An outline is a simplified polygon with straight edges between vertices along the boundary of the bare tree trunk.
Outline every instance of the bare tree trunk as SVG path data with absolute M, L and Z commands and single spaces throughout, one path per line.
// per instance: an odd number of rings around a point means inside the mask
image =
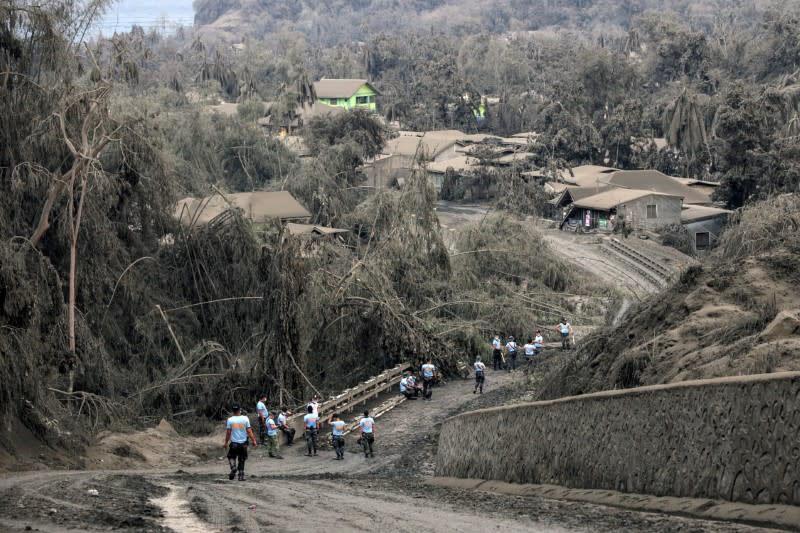
M 69 277 L 68 316 L 68 348 L 73 360 L 77 361 L 76 347 L 75 318 L 76 296 L 77 281 L 76 277 L 77 259 L 77 249 L 78 237 L 82 216 L 83 207 L 85 198 L 85 182 L 82 177 L 80 181 L 80 194 L 78 204 L 77 213 L 73 214 L 74 191 L 75 185 L 75 177 L 73 177 L 70 184 L 69 191 L 68 222 L 70 226 L 70 254 Z M 69 383 L 67 392 L 72 394 L 74 387 L 75 363 L 70 367 L 69 374 Z

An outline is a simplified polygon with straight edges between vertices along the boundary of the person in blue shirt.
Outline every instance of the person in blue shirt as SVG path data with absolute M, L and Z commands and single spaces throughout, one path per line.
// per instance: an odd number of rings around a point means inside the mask
M 259 431 L 259 441 L 262 446 L 266 444 L 267 430 L 267 419 L 269 416 L 268 408 L 266 407 L 267 397 L 266 393 L 261 393 L 259 400 L 256 405 L 256 409 L 258 417 Z
M 304 417 L 304 421 L 305 435 L 308 451 L 305 455 L 311 457 L 313 451 L 313 456 L 317 456 L 317 444 L 319 424 L 319 416 L 314 411 L 314 407 L 308 404 L 307 409 L 307 413 Z
M 365 410 L 361 419 L 358 424 L 361 431 L 361 435 L 359 441 L 364 451 L 365 457 L 374 457 L 373 447 L 375 434 L 375 423 L 373 418 L 369 416 L 369 411 Z
M 280 449 L 278 433 L 278 426 L 276 422 L 278 415 L 277 411 L 273 411 L 266 423 L 266 431 L 269 442 L 269 456 L 274 458 L 283 459 L 282 455 L 280 453 Z
M 492 342 L 493 364 L 493 370 L 497 370 L 502 369 L 503 364 L 502 359 L 502 344 L 499 334 L 495 334 L 494 338 Z
M 340 418 L 339 414 L 334 414 L 328 419 L 327 423 L 331 425 L 332 442 L 336 455 L 336 460 L 344 460 L 344 449 L 345 443 L 344 434 L 346 427 L 346 423 L 342 420 Z
M 423 399 L 430 400 L 432 399 L 432 391 L 435 375 L 436 367 L 432 364 L 432 360 L 428 359 L 426 363 L 421 366 L 421 370 L 423 379 Z
M 244 469 L 247 456 L 247 450 L 248 436 L 251 441 L 254 448 L 258 446 L 248 417 L 241 414 L 241 408 L 238 403 L 234 403 L 231 407 L 234 415 L 227 419 L 225 439 L 222 447 L 228 449 L 227 457 L 229 461 L 230 470 L 228 479 L 233 480 L 238 470 L 238 481 L 245 481 Z

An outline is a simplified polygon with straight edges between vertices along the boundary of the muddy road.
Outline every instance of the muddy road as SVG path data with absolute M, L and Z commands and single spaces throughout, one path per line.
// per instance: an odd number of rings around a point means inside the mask
M 456 380 L 434 390 L 433 401 L 408 401 L 376 420 L 376 456 L 367 460 L 357 449 L 354 435 L 348 436 L 345 461 L 334 461 L 334 451 L 324 448 L 317 457 L 305 457 L 304 443 L 282 448 L 284 459 L 271 459 L 264 448 L 251 449 L 246 482 L 228 481 L 220 431 L 218 456 L 198 465 L 156 470 L 98 471 L 43 471 L 4 475 L 0 480 L 0 531 L 36 530 L 54 532 L 122 530 L 127 531 L 281 531 L 396 531 L 400 532 L 455 531 L 586 531 L 756 531 L 748 526 L 629 511 L 603 506 L 528 497 L 512 497 L 488 493 L 427 486 L 424 481 L 434 472 L 438 429 L 443 419 L 458 412 L 516 400 L 523 375 L 490 372 L 484 395 L 473 395 L 471 382 Z M 180 440 L 165 439 L 164 448 L 178 450 L 190 444 Z

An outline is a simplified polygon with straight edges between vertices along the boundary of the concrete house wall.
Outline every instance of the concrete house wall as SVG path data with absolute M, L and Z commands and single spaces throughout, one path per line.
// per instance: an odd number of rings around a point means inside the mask
M 667 225 L 676 224 L 681 224 L 681 216 L 682 202 L 681 198 L 677 197 L 657 195 L 650 195 L 633 200 L 617 207 L 617 211 L 618 215 L 625 215 L 626 222 L 636 229 L 641 229 L 654 230 Z M 656 205 L 656 218 L 647 219 L 647 205 Z
M 328 105 L 342 107 L 349 110 L 358 107 L 358 108 L 367 109 L 371 111 L 376 111 L 376 100 L 377 94 L 368 84 L 364 84 L 353 95 L 348 98 L 341 97 L 339 98 L 319 98 L 319 101 Z M 368 100 L 363 103 L 358 103 L 359 98 L 365 98 Z

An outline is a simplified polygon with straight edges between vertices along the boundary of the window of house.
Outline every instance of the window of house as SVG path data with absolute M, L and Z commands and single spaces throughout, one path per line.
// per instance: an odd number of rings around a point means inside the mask
M 647 212 L 646 217 L 648 219 L 656 219 L 657 217 L 657 206 L 655 205 L 647 205 L 646 208 Z
M 710 236 L 709 232 L 696 232 L 695 235 L 695 246 L 696 250 L 704 250 L 710 248 Z
M 361 105 L 370 103 L 370 96 L 357 96 L 356 99 L 356 104 L 357 104 Z

